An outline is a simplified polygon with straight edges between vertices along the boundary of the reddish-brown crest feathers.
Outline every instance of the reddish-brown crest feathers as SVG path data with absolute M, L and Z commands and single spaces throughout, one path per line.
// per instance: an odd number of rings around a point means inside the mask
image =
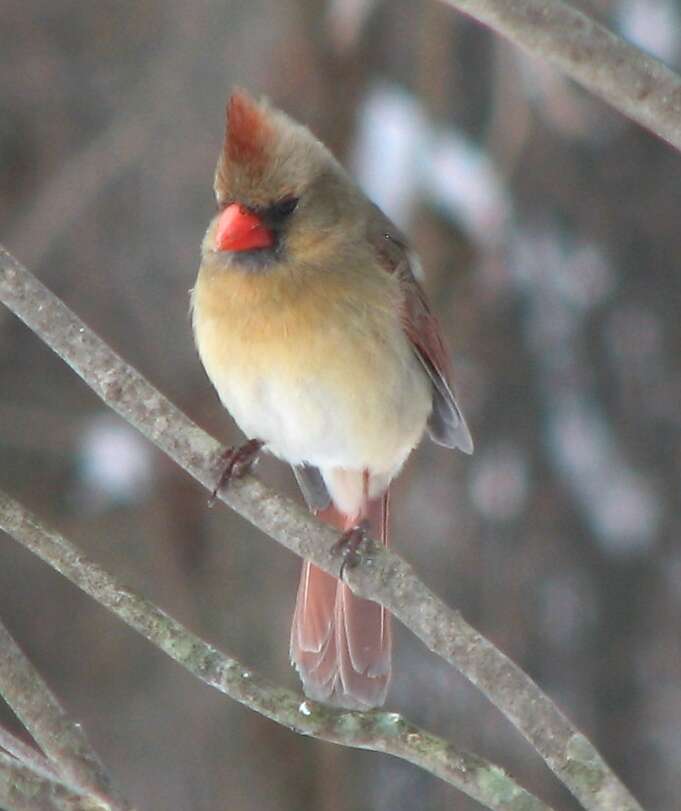
M 268 142 L 272 134 L 272 129 L 262 108 L 248 94 L 241 90 L 237 90 L 231 96 L 227 105 L 227 126 L 225 140 L 225 153 L 228 160 L 238 163 L 251 165 L 256 167 L 266 160 Z

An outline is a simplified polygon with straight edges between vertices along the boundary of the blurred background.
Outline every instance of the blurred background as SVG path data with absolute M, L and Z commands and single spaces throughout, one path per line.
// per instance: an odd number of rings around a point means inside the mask
M 406 0 L 290 0 L 238 2 L 3 0 L 0 24 L 0 241 L 182 409 L 226 444 L 240 439 L 204 375 L 193 347 L 187 307 L 203 232 L 213 212 L 212 174 L 223 135 L 224 103 L 234 83 L 267 95 L 329 143 L 373 198 L 409 233 L 427 268 L 426 287 L 453 351 L 457 391 L 477 443 L 471 459 L 425 442 L 394 487 L 394 544 L 434 589 L 530 674 L 589 737 L 648 809 L 676 809 L 681 791 L 681 440 L 681 277 L 676 266 L 681 250 L 681 158 L 677 153 L 549 69 L 443 4 Z M 300 562 L 221 506 L 207 510 L 207 494 L 111 412 L 10 313 L 0 307 L 0 484 L 113 572 L 196 631 L 283 685 L 297 687 L 287 661 L 289 627 Z M 194 680 L 4 535 L 0 539 L 0 615 L 74 716 L 81 720 L 117 783 L 139 809 L 279 811 L 480 807 L 449 787 L 399 761 L 302 739 L 231 702 Z M 501 764 L 560 811 L 577 808 L 518 734 L 466 681 L 400 628 L 389 708 Z M 578 5 L 677 69 L 681 67 L 681 17 L 673 0 L 584 0 Z M 258 473 L 275 488 L 296 493 L 286 466 L 266 459 Z

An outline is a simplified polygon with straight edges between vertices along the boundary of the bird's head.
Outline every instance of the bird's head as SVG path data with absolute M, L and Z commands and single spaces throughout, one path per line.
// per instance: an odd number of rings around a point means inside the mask
M 217 164 L 214 186 L 218 210 L 206 234 L 204 249 L 227 266 L 256 271 L 270 269 L 285 263 L 319 261 L 331 248 L 335 236 L 349 238 L 360 218 L 352 214 L 362 206 L 362 198 L 327 148 L 305 128 L 263 100 L 257 101 L 242 90 L 236 90 L 228 100 L 226 136 Z

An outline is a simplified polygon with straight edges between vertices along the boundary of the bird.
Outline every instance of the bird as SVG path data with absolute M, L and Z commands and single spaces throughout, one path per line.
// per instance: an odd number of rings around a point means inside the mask
M 193 332 L 200 360 L 220 399 L 248 441 L 227 451 L 225 471 L 217 487 L 247 469 L 259 451 L 265 451 L 291 465 L 308 508 L 345 538 L 362 531 L 388 545 L 389 486 L 425 434 L 440 445 L 472 454 L 472 438 L 453 391 L 450 364 L 440 328 L 419 282 L 420 264 L 403 233 L 369 200 L 329 150 L 310 130 L 267 101 L 236 87 L 227 101 L 225 135 L 213 180 L 217 207 L 202 241 L 199 272 L 191 294 Z M 384 704 L 391 676 L 391 618 L 382 606 L 353 594 L 344 582 L 305 560 L 297 594 L 290 638 L 290 656 L 308 698 L 346 709 L 367 710 Z

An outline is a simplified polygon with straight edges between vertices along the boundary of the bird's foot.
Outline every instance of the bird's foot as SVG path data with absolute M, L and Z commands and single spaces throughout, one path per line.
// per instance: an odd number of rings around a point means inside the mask
M 357 525 L 345 531 L 338 540 L 332 547 L 332 554 L 343 556 L 339 576 L 342 579 L 346 567 L 353 568 L 360 562 L 360 558 L 359 549 L 362 543 L 366 541 L 369 527 L 368 521 L 364 520 Z
M 252 439 L 240 446 L 232 446 L 225 449 L 220 455 L 220 462 L 223 468 L 208 503 L 209 508 L 213 506 L 219 493 L 223 488 L 228 486 L 230 481 L 234 478 L 240 478 L 250 471 L 260 451 L 265 443 L 258 439 Z

